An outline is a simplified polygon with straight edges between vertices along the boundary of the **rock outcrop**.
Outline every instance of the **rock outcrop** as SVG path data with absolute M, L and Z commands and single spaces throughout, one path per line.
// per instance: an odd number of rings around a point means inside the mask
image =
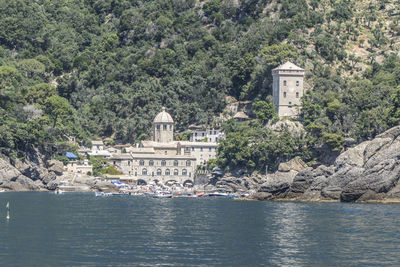
M 263 196 L 276 196 L 287 191 L 292 183 L 294 178 L 298 173 L 301 170 L 308 166 L 298 157 L 297 157 L 289 161 L 280 164 L 277 172 L 263 176 L 259 174 L 255 174 L 250 176 L 247 176 L 237 170 L 234 174 L 229 174 L 225 176 L 217 181 L 214 181 L 204 188 L 208 191 L 221 191 L 234 193 L 239 192 L 258 191 L 257 195 L 259 199 Z
M 282 198 L 309 201 L 326 201 L 330 200 L 347 202 L 358 201 L 380 201 L 400 199 L 400 126 L 388 130 L 372 140 L 364 142 L 340 154 L 336 159 L 333 165 L 327 166 L 322 165 L 316 168 L 306 167 L 293 176 L 285 173 L 280 170 L 272 175 L 267 175 L 267 181 L 260 186 L 257 191 L 264 194 L 267 199 L 277 199 Z M 291 167 L 285 167 L 284 170 L 290 170 L 291 173 Z M 255 195 L 255 199 L 260 199 L 260 195 Z
M 22 174 L 20 171 L 10 164 L 6 159 L 0 158 L 0 188 L 8 190 L 16 191 L 20 191 L 39 190 L 41 187 L 38 185 L 31 179 Z

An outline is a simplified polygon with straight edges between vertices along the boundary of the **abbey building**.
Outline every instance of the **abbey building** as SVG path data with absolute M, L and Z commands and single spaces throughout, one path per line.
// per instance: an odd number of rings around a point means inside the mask
M 201 140 L 205 142 L 185 141 L 174 141 L 174 122 L 170 114 L 163 108 L 161 112 L 156 116 L 153 122 L 153 139 L 140 142 L 136 147 L 127 147 L 123 153 L 115 154 L 110 158 L 110 162 L 124 174 L 132 178 L 132 180 L 142 180 L 147 183 L 155 181 L 165 183 L 169 181 L 175 181 L 182 184 L 187 183 L 194 183 L 194 177 L 197 166 L 205 164 L 208 160 L 216 157 L 217 143 L 213 138 Z M 214 130 L 209 133 L 215 134 Z

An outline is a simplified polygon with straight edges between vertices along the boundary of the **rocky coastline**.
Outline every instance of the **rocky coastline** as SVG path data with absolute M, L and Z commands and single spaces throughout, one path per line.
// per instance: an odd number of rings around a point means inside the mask
M 253 193 L 246 200 L 300 201 L 337 202 L 359 202 L 400 203 L 400 125 L 377 136 L 372 140 L 366 141 L 341 153 L 336 159 L 332 165 L 322 165 L 315 167 L 309 167 L 299 158 L 295 158 L 287 162 L 280 164 L 278 169 L 274 174 L 243 176 L 228 174 L 205 187 L 209 190 L 217 190 L 233 192 L 249 191 Z
M 297 201 L 340 202 L 365 202 L 400 203 L 400 126 L 389 129 L 372 140 L 363 142 L 341 153 L 331 165 L 321 165 L 309 168 L 300 158 L 295 158 L 287 162 L 281 163 L 276 173 L 246 175 L 242 173 L 227 174 L 220 178 L 211 179 L 209 183 L 203 187 L 207 192 L 218 191 L 237 193 L 251 193 L 245 200 Z M 5 157 L 0 157 L 0 190 L 13 191 L 51 191 L 63 186 L 80 187 L 84 191 L 92 191 L 115 192 L 119 190 L 112 183 L 86 175 L 65 173 L 61 162 L 54 160 L 45 160 L 38 151 L 32 150 L 24 161 L 17 159 L 11 160 Z
M 0 191 L 53 191 L 59 188 L 69 188 L 69 190 L 86 191 L 118 192 L 118 188 L 109 182 L 103 181 L 99 178 L 82 174 L 67 173 L 64 170 L 62 162 L 55 160 L 48 160 L 37 150 L 33 149 L 27 153 L 27 157 L 23 160 L 17 159 L 10 159 L 6 157 L 0 157 Z

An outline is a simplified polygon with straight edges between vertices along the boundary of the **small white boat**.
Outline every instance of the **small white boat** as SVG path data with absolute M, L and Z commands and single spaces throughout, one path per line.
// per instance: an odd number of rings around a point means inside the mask
M 172 198 L 172 194 L 169 192 L 159 192 L 153 195 L 151 196 L 154 198 Z
M 213 193 L 209 193 L 208 196 L 215 197 L 228 197 L 229 195 L 228 193 L 216 192 L 211 192 Z
M 114 194 L 110 193 L 100 192 L 95 192 L 95 196 L 98 197 L 112 196 Z

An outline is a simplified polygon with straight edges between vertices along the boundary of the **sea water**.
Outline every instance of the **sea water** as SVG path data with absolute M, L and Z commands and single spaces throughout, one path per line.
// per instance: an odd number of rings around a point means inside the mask
M 400 266 L 400 205 L 329 203 L 255 202 L 219 198 L 159 199 L 129 196 L 95 197 L 93 193 L 68 193 L 59 195 L 43 192 L 31 192 L 25 193 L 8 192 L 0 194 L 0 266 Z M 10 202 L 10 220 L 6 219 L 6 202 Z

